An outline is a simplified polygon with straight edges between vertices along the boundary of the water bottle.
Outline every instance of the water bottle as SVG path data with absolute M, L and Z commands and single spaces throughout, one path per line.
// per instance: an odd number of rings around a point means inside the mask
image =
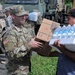
M 74 27 L 70 26 L 68 29 L 67 36 L 67 38 L 72 38 L 73 36 L 74 31 Z
M 60 25 L 57 29 L 56 28 L 51 39 L 49 43 L 49 45 L 51 45 L 55 42 L 54 41 L 58 39 L 57 36 L 58 38 L 58 32 L 60 31 L 61 27 Z
M 65 38 L 67 38 L 67 34 L 68 34 L 71 28 L 71 25 L 68 25 L 68 26 L 64 28 L 62 36 L 63 40 Z
M 64 25 L 63 32 L 61 37 L 62 39 L 66 38 L 66 35 L 68 31 L 68 28 L 65 26 Z
M 75 37 L 75 24 L 72 26 L 74 31 L 72 36 L 73 36 L 74 39 Z
M 55 30 L 53 34 L 52 39 L 58 39 L 58 34 L 61 28 L 61 26 L 60 26 L 56 29 Z
M 69 40 L 68 36 L 69 38 L 68 34 L 71 28 L 71 25 L 66 26 L 68 27 L 64 27 L 63 31 L 60 42 L 62 44 L 67 44 L 67 43 Z
M 62 40 L 60 39 L 62 39 L 62 35 L 66 27 L 65 24 L 60 30 L 58 33 L 58 39 Z
M 67 38 L 65 46 L 67 49 L 71 51 L 75 51 L 75 25 L 71 26 L 69 31 L 67 35 Z

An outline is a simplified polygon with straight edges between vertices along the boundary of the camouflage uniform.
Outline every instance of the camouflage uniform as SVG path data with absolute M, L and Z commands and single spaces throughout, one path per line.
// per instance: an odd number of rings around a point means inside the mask
M 34 29 L 34 25 L 35 27 L 34 23 L 27 20 L 25 24 L 23 25 L 24 27 L 25 28 L 29 30 L 31 36 L 32 34 L 33 38 L 35 36 Z
M 6 24 L 4 19 L 0 19 L 0 34 L 1 34 L 3 29 L 6 25 Z
M 32 35 L 33 38 L 35 36 L 34 29 L 34 23 L 29 21 L 28 19 L 25 24 L 24 25 L 24 26 L 28 31 L 30 35 Z M 29 58 L 28 62 L 29 64 L 28 63 L 30 73 L 31 71 L 31 56 L 32 52 L 31 50 L 28 54 L 28 60 Z
M 4 20 L 4 14 L 0 14 L 0 44 L 2 39 L 2 32 L 5 26 L 6 26 L 5 20 Z M 2 51 L 0 50 L 0 53 L 2 53 Z M 1 44 L 0 45 L 1 46 Z M 1 48 L 0 48 L 1 49 Z
M 5 47 L 9 61 L 7 65 L 8 70 L 8 74 L 11 75 L 15 74 L 16 75 L 28 75 L 29 71 L 29 67 L 28 64 L 30 64 L 26 61 L 28 61 L 27 56 L 26 56 L 29 51 L 30 51 L 30 47 L 29 47 L 28 43 L 31 39 L 33 36 L 32 37 L 33 31 L 31 34 L 30 31 L 26 28 L 22 27 L 21 29 L 13 25 L 9 31 L 4 35 L 3 39 L 3 43 Z
M 17 27 L 14 25 L 13 24 L 3 37 L 3 42 L 6 52 L 8 58 L 8 62 L 6 66 L 8 70 L 8 75 L 28 75 L 30 67 L 28 66 L 31 66 L 30 61 L 31 49 L 28 44 L 28 42 L 32 39 L 30 38 L 34 37 L 35 33 L 34 35 L 34 23 L 32 23 L 27 20 L 27 23 L 26 21 L 24 27 L 23 25 L 21 29 Z M 15 15 L 20 16 L 24 14 L 24 13 L 28 15 L 28 12 L 24 12 L 26 11 L 21 7 L 20 8 L 17 4 L 17 6 L 14 6 L 10 9 L 15 9 L 17 13 L 19 11 L 21 12 Z
M 6 64 L 6 57 L 2 49 L 1 50 L 2 44 L 1 46 L 2 38 L 2 34 L 3 30 L 6 25 L 4 18 L 5 18 L 5 13 L 4 15 L 1 11 L 0 13 L 0 75 L 7 75 L 7 71 L 5 66 Z
M 10 8 L 11 9 L 10 5 L 8 8 L 7 6 L 4 10 L 5 15 L 6 13 L 6 27 L 10 27 L 12 25 L 12 21 L 11 12 Z M 9 13 L 9 14 L 8 15 L 8 13 Z
M 8 70 L 8 75 L 28 75 L 29 73 L 29 65 L 30 63 L 29 64 L 30 58 L 30 50 L 31 52 L 30 48 L 31 49 L 29 45 L 28 44 L 28 43 L 34 35 L 33 29 L 34 30 L 33 28 L 35 27 L 30 25 L 32 24 L 28 24 L 28 22 L 27 22 L 25 23 L 26 27 L 22 26 L 23 27 L 19 28 L 13 24 L 3 37 L 3 42 L 6 52 L 8 60 L 8 62 L 6 66 Z M 22 12 L 15 15 L 19 16 L 25 14 L 27 14 L 22 7 L 16 6 L 15 7 L 11 8 L 14 9 L 16 7 L 17 9 L 16 8 L 17 13 L 19 11 Z

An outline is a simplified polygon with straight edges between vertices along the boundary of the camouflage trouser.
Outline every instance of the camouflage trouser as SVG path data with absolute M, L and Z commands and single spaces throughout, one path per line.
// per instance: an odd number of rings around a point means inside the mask
M 8 63 L 6 66 L 8 70 L 8 75 L 28 75 L 29 73 L 29 66 L 24 63 L 26 62 L 22 61 L 17 61 L 19 62 L 14 62 L 16 63 L 12 62 Z
M 29 66 L 24 66 L 18 65 L 14 65 L 13 68 L 11 63 L 11 66 L 7 66 L 8 68 L 8 74 L 6 75 L 28 75 L 29 73 Z M 17 66 L 17 68 L 15 67 Z
M 31 70 L 30 66 L 31 68 L 30 60 L 30 56 L 27 54 L 26 56 L 18 58 L 14 58 L 15 59 L 11 60 L 12 58 L 8 59 L 9 61 L 6 66 L 8 71 L 8 75 L 29 75 L 29 71 L 31 71 Z M 30 54 L 30 53 L 29 52 L 29 54 Z

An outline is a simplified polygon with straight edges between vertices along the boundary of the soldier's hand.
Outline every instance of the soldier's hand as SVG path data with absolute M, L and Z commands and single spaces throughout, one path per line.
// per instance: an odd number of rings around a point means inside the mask
M 44 45 L 40 42 L 34 40 L 36 39 L 34 38 L 30 40 L 32 41 L 29 42 L 29 44 L 31 47 L 32 48 L 38 48 L 39 46 L 39 48 L 44 46 L 41 45 Z

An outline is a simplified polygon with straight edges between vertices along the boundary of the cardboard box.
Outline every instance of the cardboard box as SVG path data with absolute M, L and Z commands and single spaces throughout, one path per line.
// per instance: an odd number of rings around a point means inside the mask
M 46 19 L 44 18 L 40 27 L 37 34 L 36 39 L 38 39 L 42 40 L 46 42 L 49 42 L 53 34 L 53 31 L 61 24 L 56 22 L 55 22 L 51 20 Z

